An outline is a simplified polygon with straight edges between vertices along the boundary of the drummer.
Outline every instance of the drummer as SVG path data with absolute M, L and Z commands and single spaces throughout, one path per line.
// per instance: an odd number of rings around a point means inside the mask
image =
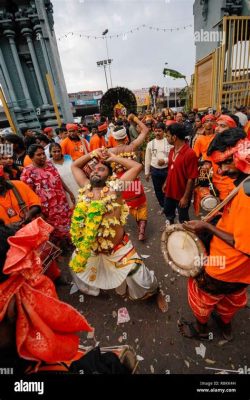
M 208 328 L 207 324 L 211 314 L 220 327 L 223 337 L 228 341 L 232 339 L 231 321 L 236 312 L 245 307 L 247 300 L 246 288 L 250 281 L 250 244 L 249 237 L 250 215 L 250 177 L 243 185 L 235 196 L 225 207 L 221 218 L 216 226 L 203 221 L 190 221 L 183 224 L 184 228 L 198 235 L 204 232 L 212 234 L 212 239 L 210 243 L 210 253 L 206 261 L 204 270 L 196 278 L 189 278 L 188 285 L 188 296 L 189 304 L 196 318 L 196 323 L 188 322 L 181 318 L 178 322 L 179 330 L 183 336 L 191 338 L 209 339 Z M 238 186 L 250 173 L 250 143 L 243 130 L 236 128 L 227 130 L 216 136 L 209 151 L 213 160 L 219 167 L 223 176 L 227 176 L 234 180 L 234 185 Z
M 202 118 L 202 122 L 204 130 L 203 135 L 199 135 L 197 139 L 194 144 L 193 149 L 196 155 L 199 160 L 199 177 L 196 183 L 196 187 L 194 191 L 194 204 L 195 214 L 199 216 L 201 198 L 200 193 L 200 187 L 209 187 L 213 195 L 216 196 L 217 194 L 212 184 L 212 179 L 213 173 L 211 156 L 210 158 L 207 154 L 207 151 L 210 144 L 215 137 L 214 126 L 215 117 L 211 113 Z
M 219 196 L 220 200 L 224 200 L 231 191 L 233 190 L 234 186 L 232 179 L 228 176 L 220 175 L 218 172 L 218 167 L 214 162 L 213 165 L 213 173 L 212 182 L 214 186 L 219 193 Z M 236 122 L 235 121 L 231 116 L 222 114 L 218 117 L 216 121 L 215 134 L 220 134 L 225 131 L 231 128 L 236 128 L 237 126 Z M 209 145 L 207 149 L 208 151 L 209 147 Z

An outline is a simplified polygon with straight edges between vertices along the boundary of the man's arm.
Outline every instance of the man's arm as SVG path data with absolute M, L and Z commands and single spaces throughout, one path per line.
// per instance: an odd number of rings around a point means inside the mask
M 72 163 L 71 168 L 72 172 L 77 183 L 80 187 L 83 187 L 89 183 L 89 180 L 86 175 L 82 169 L 92 158 L 93 156 L 93 152 L 91 153 L 89 153 L 79 158 Z
M 150 172 L 150 168 L 152 156 L 151 149 L 151 143 L 150 141 L 147 145 L 146 149 L 145 160 L 145 176 L 147 181 L 149 180 Z
M 195 221 L 189 221 L 184 223 L 183 226 L 186 230 L 190 231 L 196 234 L 198 234 L 204 231 L 211 233 L 216 236 L 220 239 L 222 240 L 232 247 L 234 247 L 235 243 L 234 236 L 231 234 L 220 229 L 219 229 L 215 226 L 207 222 L 203 221 L 199 221 L 193 220 Z
M 30 208 L 25 219 L 21 222 L 25 224 L 26 224 L 32 221 L 32 219 L 36 217 L 37 216 L 41 213 L 41 207 L 38 205 L 37 205 L 30 207 Z
M 75 205 L 75 203 L 76 203 L 74 194 L 72 192 L 65 183 L 62 179 L 61 177 L 62 184 L 65 192 L 67 192 L 69 195 L 72 203 Z
M 137 177 L 142 170 L 143 169 L 142 165 L 137 162 L 136 161 L 125 158 L 120 157 L 110 152 L 111 156 L 105 160 L 108 162 L 114 162 L 123 166 L 126 171 L 122 176 L 119 181 L 128 181 L 130 182 L 137 178 Z
M 186 186 L 186 188 L 184 194 L 179 203 L 179 207 L 182 208 L 183 208 L 187 207 L 190 199 L 191 198 L 194 187 L 195 181 L 194 179 L 188 179 Z
M 130 146 L 132 147 L 131 151 L 135 151 L 145 140 L 149 131 L 149 130 L 145 124 L 140 121 L 137 117 L 132 114 L 130 114 L 128 118 L 129 121 L 132 120 L 141 128 L 141 131 L 137 138 L 131 142 Z

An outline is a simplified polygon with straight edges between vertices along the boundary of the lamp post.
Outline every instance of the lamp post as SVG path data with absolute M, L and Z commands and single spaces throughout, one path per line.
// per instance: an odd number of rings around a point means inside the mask
M 107 36 L 106 36 L 108 32 L 108 29 L 107 29 L 101 34 L 104 36 L 105 36 L 106 45 L 107 55 L 107 59 L 109 59 L 108 45 L 107 40 Z M 111 67 L 109 62 L 108 66 L 109 64 L 109 71 L 110 79 L 111 89 L 113 86 L 111 72 Z
M 105 60 L 97 61 L 97 65 L 98 67 L 102 67 L 103 65 L 104 70 L 106 83 L 107 87 L 107 91 L 109 89 L 108 84 L 106 69 L 106 66 L 111 64 L 112 60 L 111 59 L 107 59 Z

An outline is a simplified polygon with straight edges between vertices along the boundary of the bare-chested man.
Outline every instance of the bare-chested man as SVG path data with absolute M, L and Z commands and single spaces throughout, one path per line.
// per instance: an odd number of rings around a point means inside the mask
M 118 294 L 125 295 L 127 291 L 130 298 L 134 300 L 147 298 L 157 293 L 157 301 L 162 311 L 166 311 L 167 306 L 162 295 L 159 290 L 157 281 L 153 271 L 149 271 L 141 260 L 125 232 L 124 227 L 128 213 L 128 207 L 122 198 L 121 191 L 137 177 L 143 167 L 134 160 L 122 158 L 110 152 L 108 154 L 99 149 L 76 160 L 72 166 L 72 171 L 79 186 L 83 188 L 80 192 L 79 201 L 74 212 L 71 229 L 72 240 L 76 247 L 70 265 L 73 271 L 73 277 L 80 291 L 84 293 L 96 296 L 100 294 L 100 289 L 115 289 Z M 118 181 L 113 185 L 109 178 L 112 174 L 111 163 L 116 163 L 122 166 L 126 171 Z M 99 163 L 95 166 L 88 180 L 82 169 L 93 157 L 99 157 Z M 120 189 L 115 191 L 114 187 Z

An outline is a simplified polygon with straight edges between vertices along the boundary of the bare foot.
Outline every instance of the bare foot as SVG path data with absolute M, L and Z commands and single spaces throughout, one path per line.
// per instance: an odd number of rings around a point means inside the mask
M 168 304 L 163 293 L 164 292 L 159 291 L 159 292 L 156 296 L 156 300 L 158 308 L 164 313 L 168 311 Z

